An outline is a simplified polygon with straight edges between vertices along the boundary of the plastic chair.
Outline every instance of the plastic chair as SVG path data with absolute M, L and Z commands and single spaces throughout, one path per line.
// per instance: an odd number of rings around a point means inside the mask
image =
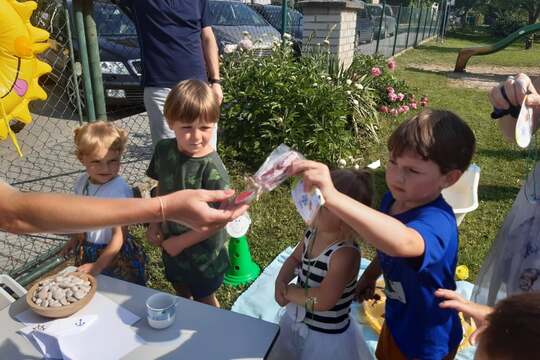
M 0 274 L 0 310 L 8 306 L 17 300 L 5 289 L 7 288 L 19 298 L 25 296 L 27 292 L 25 288 L 13 279 L 7 274 Z
M 478 187 L 480 175 L 480 167 L 475 164 L 471 164 L 458 181 L 453 185 L 443 190 L 442 194 L 444 198 L 452 208 L 454 212 L 458 226 L 459 226 L 466 214 L 474 210 L 478 207 Z

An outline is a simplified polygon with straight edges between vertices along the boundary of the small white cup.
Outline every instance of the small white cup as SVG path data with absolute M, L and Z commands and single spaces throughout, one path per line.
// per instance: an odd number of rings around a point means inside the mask
M 169 327 L 175 320 L 175 315 L 177 302 L 172 295 L 164 293 L 158 293 L 149 297 L 146 302 L 147 314 L 147 319 L 150 326 L 156 329 L 163 329 Z

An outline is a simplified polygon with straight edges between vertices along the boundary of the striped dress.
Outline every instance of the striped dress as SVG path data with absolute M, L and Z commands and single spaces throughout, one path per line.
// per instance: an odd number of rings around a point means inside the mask
M 309 312 L 303 306 L 290 303 L 283 309 L 280 319 L 280 333 L 268 357 L 269 360 L 325 360 L 329 359 L 354 360 L 372 359 L 372 356 L 357 326 L 350 319 L 350 310 L 356 284 L 356 279 L 348 283 L 336 305 L 331 310 Z M 302 287 L 307 284 L 309 288 L 318 288 L 327 274 L 333 253 L 337 250 L 343 248 L 352 248 L 356 251 L 360 251 L 353 241 L 344 241 L 331 245 L 315 258 L 309 260 L 306 249 L 302 256 L 302 265 L 298 275 L 297 284 Z M 310 237 L 314 235 L 312 231 L 307 230 L 303 242 L 307 250 Z
M 354 298 L 356 284 L 357 280 L 355 278 L 347 284 L 337 303 L 332 309 L 325 311 L 317 311 L 311 312 L 307 310 L 305 315 L 304 322 L 309 328 L 321 332 L 335 334 L 344 332 L 348 327 L 350 323 L 349 313 L 351 304 Z M 358 246 L 352 241 L 344 241 L 333 244 L 323 251 L 320 255 L 313 259 L 307 258 L 307 252 L 310 236 L 312 236 L 312 230 L 307 230 L 304 239 L 304 251 L 302 257 L 301 271 L 298 275 L 298 285 L 303 288 L 306 287 L 306 280 L 308 288 L 318 288 L 327 274 L 332 255 L 336 250 L 346 247 L 353 248 L 359 252 Z

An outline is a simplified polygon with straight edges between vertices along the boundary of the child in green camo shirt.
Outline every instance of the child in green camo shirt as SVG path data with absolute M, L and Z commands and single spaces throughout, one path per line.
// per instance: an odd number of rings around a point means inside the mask
M 158 195 L 164 195 L 178 190 L 193 189 L 204 189 L 215 190 L 228 188 L 230 180 L 226 169 L 221 159 L 211 145 L 212 130 L 219 117 L 219 103 L 207 84 L 198 80 L 187 80 L 179 83 L 169 94 L 164 105 L 164 115 L 170 128 L 174 131 L 176 138 L 164 139 L 157 143 L 151 162 L 147 170 L 147 175 L 158 181 Z M 163 247 L 162 255 L 167 279 L 172 283 L 178 295 L 211 305 L 220 307 L 214 292 L 222 285 L 224 275 L 229 265 L 228 253 L 225 247 L 226 235 L 224 228 L 198 232 L 174 222 L 150 223 L 147 234 L 150 243 Z

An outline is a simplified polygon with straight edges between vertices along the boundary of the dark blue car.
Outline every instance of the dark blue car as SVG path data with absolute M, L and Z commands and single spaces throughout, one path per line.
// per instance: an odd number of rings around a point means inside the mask
M 107 105 L 143 105 L 143 89 L 140 83 L 142 68 L 140 52 L 136 28 L 129 16 L 129 9 L 122 9 L 118 6 L 109 2 L 94 1 L 94 17 L 97 27 L 100 52 L 101 69 Z M 271 52 L 273 41 L 279 38 L 280 34 L 265 20 L 255 11 L 243 3 L 237 1 L 223 0 L 210 0 L 209 5 L 212 21 L 212 25 L 220 53 L 224 52 L 226 46 L 236 46 L 245 36 L 249 36 L 253 43 L 253 52 L 255 56 L 266 55 Z M 79 59 L 77 39 L 73 40 L 76 57 Z M 70 96 L 74 100 L 74 89 Z M 71 0 L 67 3 L 71 8 Z

